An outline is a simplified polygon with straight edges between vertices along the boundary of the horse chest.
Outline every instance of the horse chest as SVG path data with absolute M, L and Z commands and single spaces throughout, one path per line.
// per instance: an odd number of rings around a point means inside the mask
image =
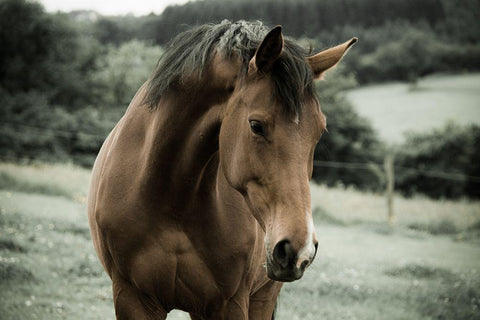
M 156 297 L 164 304 L 177 308 L 190 309 L 203 308 L 205 304 L 218 303 L 229 299 L 240 292 L 246 291 L 253 279 L 245 277 L 245 271 L 250 267 L 251 253 L 238 251 L 227 251 L 223 248 L 217 251 L 218 247 L 205 247 L 202 239 L 192 237 L 181 231 L 163 231 L 158 233 L 152 233 L 145 243 L 132 260 L 130 276 L 133 282 L 140 290 Z

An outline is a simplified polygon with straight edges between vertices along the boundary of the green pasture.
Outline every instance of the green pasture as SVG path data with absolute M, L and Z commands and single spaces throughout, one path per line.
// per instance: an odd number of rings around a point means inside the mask
M 448 121 L 453 121 L 460 124 L 480 124 L 480 73 L 470 73 L 457 75 L 435 75 L 420 79 L 416 84 L 395 83 L 381 84 L 362 87 L 347 92 L 346 95 L 359 114 L 370 120 L 373 126 L 384 141 L 391 143 L 401 143 L 405 133 L 411 131 L 422 132 L 433 128 L 442 126 Z
M 406 199 L 401 197 L 395 197 L 396 222 L 392 227 L 386 223 L 385 201 L 382 195 L 363 193 L 350 189 L 332 189 L 312 184 L 312 203 L 320 246 L 316 260 L 300 281 L 286 284 L 279 299 L 277 319 L 480 319 L 480 202 L 462 201 L 434 201 L 423 198 Z M 18 319 L 114 319 L 110 283 L 96 256 L 91 243 L 86 214 L 85 197 L 88 186 L 89 171 L 68 165 L 39 165 L 31 166 L 0 164 L 0 318 L 5 320 Z M 185 314 L 175 311 L 168 319 L 185 319 Z

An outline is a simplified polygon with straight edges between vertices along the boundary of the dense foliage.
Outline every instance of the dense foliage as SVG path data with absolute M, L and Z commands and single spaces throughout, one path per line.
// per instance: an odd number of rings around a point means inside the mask
M 424 193 L 432 197 L 438 198 L 442 197 L 453 198 L 464 196 L 480 198 L 480 127 L 474 125 L 466 127 L 461 127 L 453 123 L 449 123 L 443 127 L 424 133 L 412 133 L 407 136 L 407 141 L 397 150 L 396 161 L 398 167 L 396 187 L 407 195 L 412 195 L 418 192 Z M 405 168 L 416 168 L 414 170 Z
M 125 28 L 120 20 L 109 21 L 122 30 L 121 34 L 133 36 L 163 45 L 177 33 L 198 24 L 209 23 L 217 23 L 224 19 L 237 20 L 241 19 L 254 20 L 261 20 L 270 25 L 283 25 L 286 33 L 292 37 L 309 39 L 317 50 L 336 44 L 353 36 L 360 37 L 360 44 L 345 62 L 357 75 L 360 83 L 394 79 L 399 80 L 413 80 L 419 76 L 438 71 L 476 69 L 480 68 L 480 49 L 477 33 L 480 28 L 480 2 L 476 0 L 455 1 L 451 0 L 424 0 L 418 1 L 378 0 L 261 0 L 204 0 L 191 2 L 181 6 L 170 6 L 159 16 L 152 15 L 141 18 L 136 29 L 132 28 L 129 17 L 126 18 Z M 109 39 L 117 39 L 112 34 Z
M 1 156 L 6 159 L 33 158 L 48 161 L 73 161 L 90 167 L 104 139 L 123 112 L 137 89 L 147 78 L 161 54 L 161 49 L 157 46 L 151 46 L 136 40 L 122 43 L 118 46 L 103 44 L 95 38 L 95 29 L 90 25 L 78 23 L 66 14 L 49 14 L 37 3 L 29 1 L 1 0 L 0 5 L 0 101 L 1 105 L 0 114 L 0 144 Z
M 10 0 L 0 1 L 0 88 L 13 95 L 28 93 L 33 91 L 40 92 L 46 99 L 48 103 L 61 104 L 73 108 L 82 107 L 95 101 L 89 93 L 90 79 L 88 75 L 94 66 L 96 56 L 95 47 L 86 37 L 81 37 L 79 32 L 71 22 L 69 17 L 64 14 L 50 15 L 45 13 L 42 7 L 38 3 Z

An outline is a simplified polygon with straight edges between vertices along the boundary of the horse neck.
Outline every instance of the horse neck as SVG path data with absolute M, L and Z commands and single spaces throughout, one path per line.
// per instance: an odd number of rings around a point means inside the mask
M 185 92 L 173 92 L 163 98 L 158 108 L 149 115 L 152 120 L 148 120 L 148 112 L 143 111 L 142 121 L 147 119 L 146 152 L 141 152 L 137 158 L 147 170 L 141 170 L 141 178 L 143 190 L 150 195 L 154 202 L 168 203 L 168 209 L 164 214 L 174 213 L 173 219 L 184 219 L 191 222 L 185 225 L 197 226 L 195 230 L 189 230 L 193 235 L 200 230 L 213 230 L 210 225 L 215 224 L 217 240 L 220 232 L 226 239 L 239 232 L 251 242 L 252 234 L 262 233 L 245 204 L 241 194 L 234 189 L 226 180 L 219 163 L 218 140 L 219 132 L 226 101 L 217 97 L 213 99 L 211 95 L 200 96 L 189 95 Z M 232 204 L 235 204 L 235 215 L 232 215 Z M 241 238 L 237 234 L 237 240 Z
M 175 190 L 175 194 L 186 194 L 195 190 L 200 180 L 205 179 L 204 175 L 207 164 L 215 160 L 214 156 L 218 149 L 218 134 L 221 122 L 221 117 L 224 100 L 213 94 L 201 89 L 187 91 L 177 87 L 162 98 L 157 109 L 153 111 L 152 117 L 147 134 L 149 143 L 147 146 L 146 159 L 149 163 L 148 167 L 155 172 L 149 172 L 150 179 L 159 179 L 170 182 L 162 185 L 170 190 Z M 211 177 L 212 182 L 215 177 Z

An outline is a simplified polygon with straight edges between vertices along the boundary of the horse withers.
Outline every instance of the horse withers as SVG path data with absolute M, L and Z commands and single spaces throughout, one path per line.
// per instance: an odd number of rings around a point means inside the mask
M 309 182 L 312 173 L 314 149 L 327 124 L 315 95 L 313 81 L 338 62 L 357 38 L 309 57 L 298 45 L 282 36 L 281 26 L 268 31 L 261 23 L 225 21 L 217 25 L 205 25 L 178 35 L 166 50 L 150 79 L 139 89 L 122 118 L 105 141 L 94 165 L 88 203 L 89 220 L 95 249 L 113 284 L 113 296 L 117 319 L 165 319 L 170 310 L 179 309 L 190 313 L 192 319 L 271 319 L 282 282 L 298 280 L 315 257 L 318 243 L 312 219 Z

